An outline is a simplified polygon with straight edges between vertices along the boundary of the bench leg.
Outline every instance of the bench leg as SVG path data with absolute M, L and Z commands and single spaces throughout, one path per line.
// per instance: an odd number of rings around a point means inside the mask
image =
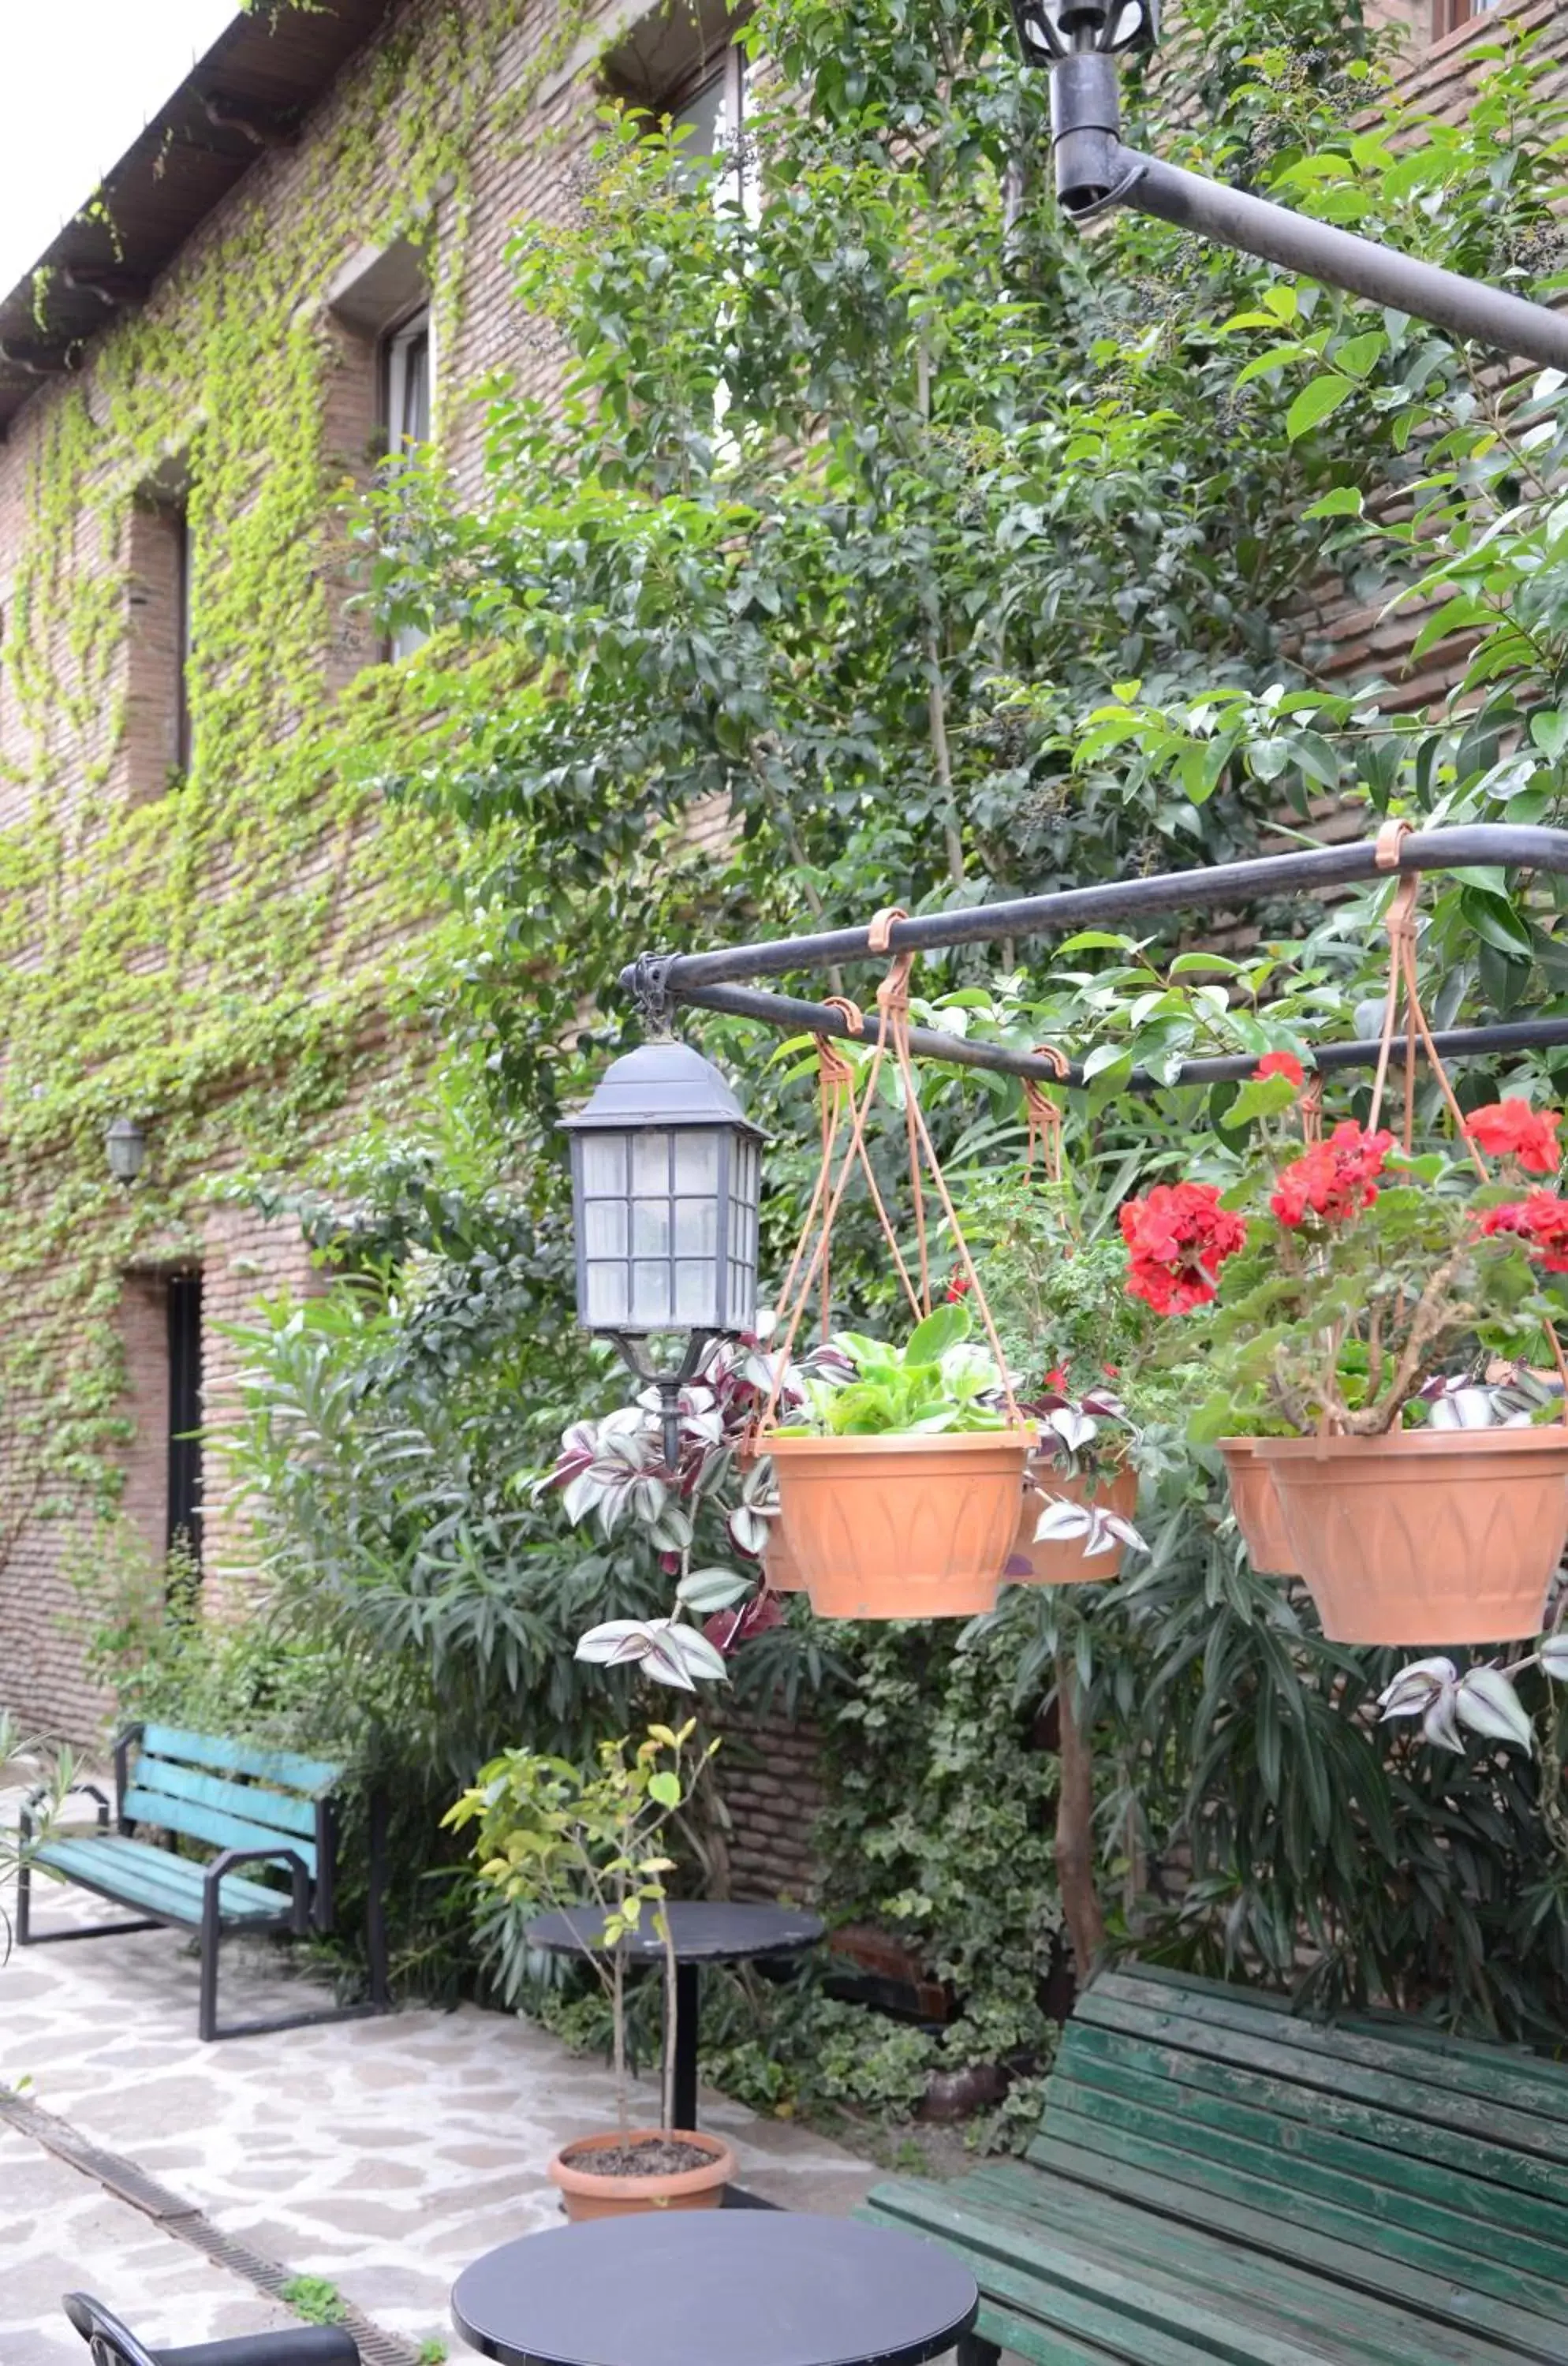
M 17 1870 L 15 1935 L 17 1946 L 63 1943 L 103 1936 L 136 1933 L 164 1927 L 156 1919 L 141 1919 L 72 1927 L 39 1933 L 32 1926 L 31 1867 L 24 1855 Z
M 209 1879 L 205 1883 L 200 1936 L 200 1978 L 198 2010 L 198 2040 L 210 2043 L 218 2037 L 217 2011 L 219 1958 L 221 1934 L 219 1883 Z
M 999 2347 L 972 2331 L 962 2338 L 956 2348 L 957 2366 L 998 2366 L 1000 2352 Z

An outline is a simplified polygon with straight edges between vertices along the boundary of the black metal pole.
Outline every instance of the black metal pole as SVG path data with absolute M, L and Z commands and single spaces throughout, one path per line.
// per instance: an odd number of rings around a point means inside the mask
M 746 1019 L 778 1029 L 855 1040 L 852 1027 L 840 1009 L 756 989 L 701 986 L 675 991 L 674 998 L 697 1008 Z M 910 1027 L 909 1047 L 918 1057 L 1081 1088 L 1086 1081 L 1081 1066 L 1071 1063 L 1064 1077 L 1054 1061 L 1007 1044 L 966 1039 L 931 1029 Z M 1433 1037 L 1445 1062 L 1568 1045 L 1568 1017 L 1443 1031 Z M 1225 1054 L 1187 1061 L 1169 1077 L 1157 1077 L 1140 1066 L 1131 1070 L 1125 1089 L 1140 1093 L 1245 1079 L 1255 1072 L 1258 1054 Z M 1361 1039 L 1314 1046 L 1307 1064 L 1322 1071 L 1376 1066 L 1381 1049 L 1377 1039 Z M 874 1011 L 867 1021 L 866 1042 L 875 1042 L 878 1019 Z
M 1044 896 L 919 916 L 892 924 L 891 950 L 920 952 L 1160 916 L 1186 908 L 1242 906 L 1276 894 L 1304 893 L 1396 875 L 1380 869 L 1373 841 L 1363 841 L 1055 892 Z M 652 980 L 660 997 L 690 1002 L 693 988 L 873 959 L 867 927 L 859 926 L 705 953 L 654 956 L 622 971 L 621 986 L 636 999 Z M 1406 836 L 1399 849 L 1399 873 L 1492 866 L 1568 875 L 1568 831 L 1528 826 L 1479 824 Z
M 1455 334 L 1552 367 L 1568 370 L 1568 317 L 1497 287 L 1468 278 L 1159 160 L 1117 145 L 1113 158 L 1120 202 L 1194 233 L 1436 325 Z

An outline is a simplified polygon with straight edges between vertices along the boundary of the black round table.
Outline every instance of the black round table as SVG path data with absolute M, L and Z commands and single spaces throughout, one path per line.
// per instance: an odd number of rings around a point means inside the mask
M 654 2212 L 576 2225 L 509 2242 L 465 2269 L 453 2289 L 453 2320 L 464 2341 L 503 2366 L 917 2366 L 956 2345 L 971 2330 L 979 2306 L 976 2280 L 953 2254 L 909 2235 L 854 2220 L 796 2213 Z
M 669 1901 L 667 1911 L 676 1962 L 673 2100 L 673 2126 L 693 2129 L 696 2127 L 700 1966 L 705 1962 L 734 1962 L 787 1955 L 817 1944 L 825 1930 L 819 1918 L 803 1910 L 767 1905 L 700 1901 Z M 600 1909 L 585 1907 L 547 1912 L 531 1920 L 525 1930 L 528 1944 L 549 1952 L 571 1954 L 595 1948 L 604 1923 Z M 629 1961 L 663 1964 L 664 1944 L 653 1932 L 650 1915 L 645 1925 L 621 1944 Z

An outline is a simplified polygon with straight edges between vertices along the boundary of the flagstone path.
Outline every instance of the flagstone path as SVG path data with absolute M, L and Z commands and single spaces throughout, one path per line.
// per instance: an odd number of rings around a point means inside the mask
M 202 2045 L 196 2037 L 197 1962 L 182 1933 L 161 1932 L 16 1951 L 0 1969 L 0 2359 L 6 2366 L 85 2366 L 85 2351 L 59 2312 L 59 2294 L 75 2287 L 94 2292 L 157 2349 L 294 2321 L 256 2282 L 304 2276 L 327 2280 L 351 2305 L 367 2366 L 396 2366 L 434 2338 L 467 2356 L 449 2327 L 446 2294 L 458 2270 L 494 2244 L 560 2223 L 544 2166 L 564 2139 L 615 2120 L 609 2074 L 529 2023 L 466 2004 L 451 2011 L 424 2009 Z M 823 2138 L 705 2092 L 700 2122 L 731 2140 L 747 2187 L 790 2208 L 845 2213 L 855 2205 L 876 2171 Z M 220 2008 L 233 2019 L 315 2002 L 265 1948 L 224 1947 Z M 36 1887 L 35 1929 L 86 1923 L 106 1913 L 99 1901 L 51 1884 Z M 111 2160 L 90 2175 L 68 2158 L 79 2143 Z M 634 2111 L 656 2123 L 657 2095 L 642 2082 Z

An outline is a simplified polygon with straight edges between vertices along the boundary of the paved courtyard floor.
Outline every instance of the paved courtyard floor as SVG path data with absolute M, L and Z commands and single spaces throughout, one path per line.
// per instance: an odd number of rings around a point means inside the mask
M 451 2011 L 424 2009 L 202 2045 L 196 2037 L 197 1962 L 183 1934 L 163 1931 L 15 1951 L 0 1971 L 0 2360 L 4 2366 L 85 2366 L 85 2351 L 59 2312 L 62 2293 L 85 2288 L 123 2316 L 156 2349 L 296 2321 L 274 2294 L 287 2279 L 325 2279 L 351 2306 L 367 2366 L 399 2366 L 434 2338 L 468 2356 L 448 2326 L 448 2287 L 465 2263 L 498 2243 L 560 2223 L 544 2166 L 564 2139 L 615 2121 L 609 2074 L 526 2022 L 467 2005 Z M 734 2144 L 746 2186 L 789 2208 L 847 2213 L 877 2174 L 868 2163 L 818 2136 L 705 2092 L 699 2119 Z M 225 2018 L 294 2010 L 317 2000 L 265 1950 L 225 1945 L 220 2010 Z M 69 1928 L 113 1914 L 80 1891 L 36 1884 L 35 1929 Z M 643 2083 L 637 2115 L 658 2121 L 656 2092 Z

